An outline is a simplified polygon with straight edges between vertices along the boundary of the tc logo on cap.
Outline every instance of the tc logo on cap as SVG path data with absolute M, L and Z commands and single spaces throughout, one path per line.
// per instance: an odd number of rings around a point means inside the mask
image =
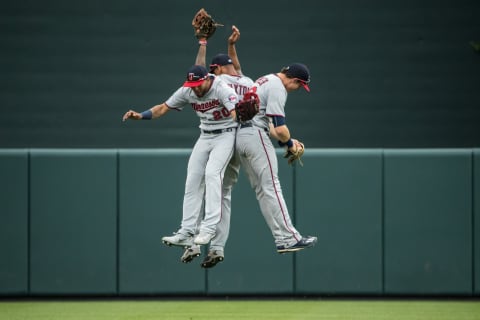
M 188 70 L 186 79 L 187 79 L 184 83 L 183 87 L 195 87 L 201 85 L 206 78 L 207 78 L 208 72 L 205 67 L 197 65 L 194 65 Z

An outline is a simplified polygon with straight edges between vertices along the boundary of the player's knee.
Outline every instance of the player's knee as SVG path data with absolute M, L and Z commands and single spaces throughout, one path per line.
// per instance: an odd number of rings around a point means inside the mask
M 213 182 L 221 181 L 221 172 L 220 172 L 217 170 L 206 170 L 205 173 L 205 179 L 206 183 L 214 181 Z

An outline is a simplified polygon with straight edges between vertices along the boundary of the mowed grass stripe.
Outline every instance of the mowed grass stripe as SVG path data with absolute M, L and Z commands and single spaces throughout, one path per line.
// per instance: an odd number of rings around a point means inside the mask
M 251 319 L 260 320 L 311 320 L 315 319 L 406 320 L 424 319 L 447 320 L 480 320 L 480 302 L 474 301 L 364 301 L 333 301 L 311 300 L 306 301 L 292 300 L 252 300 L 244 301 L 236 300 L 150 301 L 119 301 L 70 301 L 66 302 L 54 301 L 36 301 L 0 302 L 0 320 L 109 320 L 229 320 Z

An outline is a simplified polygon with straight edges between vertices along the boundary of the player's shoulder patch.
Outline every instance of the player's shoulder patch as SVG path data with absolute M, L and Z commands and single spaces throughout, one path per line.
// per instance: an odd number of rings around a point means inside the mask
M 236 94 L 230 94 L 228 98 L 230 102 L 235 103 L 239 102 L 238 101 L 238 98 Z

